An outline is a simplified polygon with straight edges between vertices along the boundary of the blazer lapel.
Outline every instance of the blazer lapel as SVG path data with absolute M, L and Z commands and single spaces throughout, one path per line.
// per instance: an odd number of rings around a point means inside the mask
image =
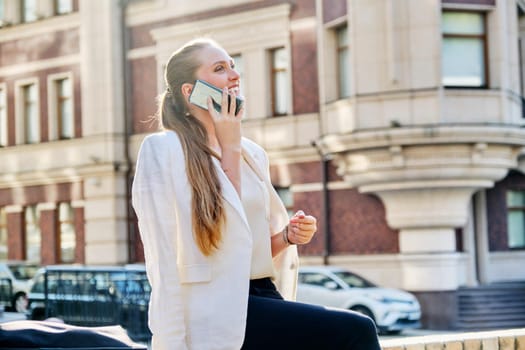
M 242 150 L 242 154 L 243 158 L 254 172 L 256 174 L 260 181 L 265 182 L 266 177 L 264 175 L 261 171 L 260 166 L 257 164 L 256 159 L 256 155 L 252 153 L 243 145 Z
M 220 165 L 220 161 L 213 156 L 213 161 L 216 168 L 220 183 L 221 181 L 222 194 L 224 198 L 235 210 L 237 212 L 249 231 L 250 229 L 241 200 L 237 192 Z

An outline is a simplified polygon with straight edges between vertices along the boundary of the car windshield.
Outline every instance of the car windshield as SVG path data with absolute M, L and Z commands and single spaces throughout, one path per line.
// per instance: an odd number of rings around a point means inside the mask
M 339 278 L 345 282 L 349 287 L 356 288 L 369 288 L 376 287 L 376 285 L 360 276 L 357 275 L 353 273 L 346 271 L 334 271 L 333 273 Z
M 10 269 L 14 277 L 19 280 L 28 280 L 32 278 L 36 273 L 38 269 L 38 266 L 34 265 L 14 264 L 10 265 L 9 266 L 9 270 Z

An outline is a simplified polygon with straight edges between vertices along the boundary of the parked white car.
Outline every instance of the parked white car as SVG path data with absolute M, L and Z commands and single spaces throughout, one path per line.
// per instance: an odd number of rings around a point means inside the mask
M 300 267 L 299 272 L 299 281 L 297 293 L 297 301 L 307 303 L 353 310 L 369 316 L 375 323 L 380 333 L 398 333 L 405 329 L 420 328 L 421 307 L 415 296 L 405 291 L 389 288 L 382 288 L 354 273 L 339 267 L 329 266 L 312 266 L 310 267 Z
M 0 302 L 8 309 L 18 312 L 25 312 L 27 307 L 27 296 L 32 285 L 33 281 L 32 279 L 36 272 L 39 266 L 35 264 L 31 264 L 23 261 L 0 261 L 0 275 L 1 295 Z

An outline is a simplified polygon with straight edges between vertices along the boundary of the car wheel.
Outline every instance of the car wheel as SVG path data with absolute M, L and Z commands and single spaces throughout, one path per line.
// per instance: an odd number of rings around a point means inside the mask
M 26 312 L 28 303 L 26 295 L 22 293 L 20 293 L 16 295 L 13 300 L 13 309 L 17 312 Z
M 372 312 L 371 311 L 371 310 L 364 306 L 354 306 L 356 307 L 352 307 L 351 310 L 359 313 L 369 317 L 370 318 L 375 322 L 375 320 Z
M 362 306 L 358 305 L 351 308 L 351 310 L 357 312 L 361 314 L 369 317 L 373 321 L 376 326 L 376 329 L 378 334 L 382 334 L 383 332 L 378 328 L 373 314 L 371 310 L 364 306 Z

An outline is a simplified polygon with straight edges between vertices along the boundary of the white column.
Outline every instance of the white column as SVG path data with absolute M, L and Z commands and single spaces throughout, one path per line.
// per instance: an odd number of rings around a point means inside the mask
M 413 291 L 424 291 L 453 290 L 466 282 L 466 272 L 467 268 L 465 254 L 456 252 L 455 228 L 464 226 L 467 221 L 469 203 L 471 195 L 475 189 L 471 187 L 439 188 L 428 181 L 428 186 L 421 188 L 390 191 L 374 191 L 382 200 L 385 206 L 389 226 L 400 230 L 399 235 L 400 259 L 403 288 Z
M 85 142 L 90 142 L 89 157 L 92 161 L 91 166 L 84 169 L 84 182 L 85 258 L 87 264 L 114 264 L 128 262 L 126 175 L 124 101 L 122 37 L 121 10 L 120 1 L 91 0 L 79 2 L 81 22 L 80 30 L 81 44 L 82 131 Z
M 81 19 L 80 33 L 81 41 L 80 46 L 81 50 L 82 124 L 83 136 L 96 135 L 108 133 L 122 133 L 124 129 L 123 113 L 124 109 L 122 74 L 122 36 L 119 1 L 95 0 L 79 2 Z
M 477 268 L 476 245 L 476 231 L 475 226 L 474 215 L 473 200 L 471 200 L 469 204 L 467 222 L 463 229 L 463 247 L 466 254 L 466 284 L 469 286 L 474 286 L 478 285 Z
M 84 184 L 85 199 L 84 206 L 85 232 L 85 259 L 87 264 L 119 264 L 128 262 L 127 210 L 126 204 L 125 181 L 125 177 L 120 174 L 110 172 L 87 178 Z

